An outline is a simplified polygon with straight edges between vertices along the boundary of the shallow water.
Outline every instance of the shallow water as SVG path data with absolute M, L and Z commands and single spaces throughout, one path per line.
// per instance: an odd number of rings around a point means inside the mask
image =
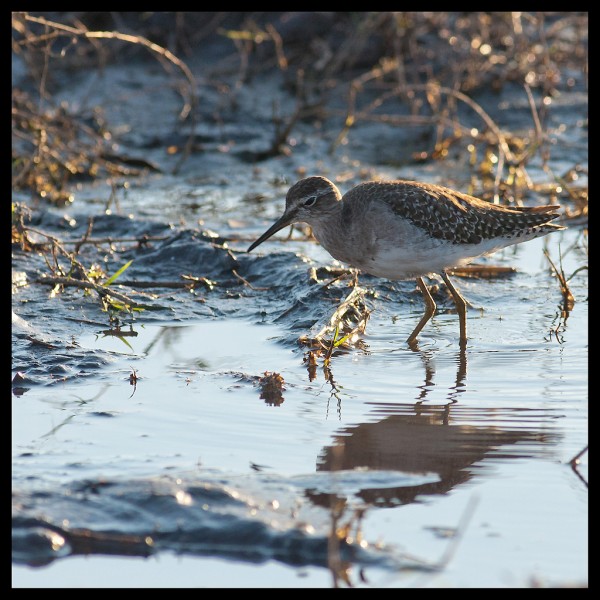
M 13 526 L 14 586 L 81 586 L 80 560 L 99 569 L 109 560 L 111 576 L 102 580 L 89 573 L 86 585 L 116 586 L 228 585 L 239 564 L 238 586 L 314 586 L 340 582 L 340 573 L 327 564 L 327 541 L 335 507 L 358 534 L 345 556 L 352 585 L 510 586 L 582 584 L 587 579 L 587 461 L 575 471 L 567 463 L 587 443 L 586 302 L 577 302 L 559 342 L 548 333 L 556 318 L 558 288 L 540 261 L 542 242 L 535 240 L 509 258 L 520 274 L 508 281 L 465 280 L 460 288 L 470 301 L 482 299 L 483 310 L 469 310 L 470 341 L 464 353 L 456 345 L 457 317 L 452 313 L 436 315 L 415 351 L 402 342 L 420 315 L 420 306 L 397 305 L 392 314 L 387 299 L 376 298 L 364 338 L 367 348 L 333 356 L 331 382 L 319 370 L 313 382 L 287 327 L 223 317 L 189 322 L 133 324 L 134 336 L 117 337 L 88 333 L 75 337 L 78 349 L 109 357 L 96 377 L 33 388 L 13 398 L 13 499 L 19 516 Z M 279 402 L 261 399 L 260 378 L 266 371 L 280 373 L 286 382 Z M 201 569 L 202 577 L 173 579 L 171 567 Z M 519 311 L 510 306 L 510 297 L 530 287 L 535 291 L 520 300 Z M 82 547 L 82 530 L 108 536 L 110 541 L 89 539 Z M 129 554 L 154 557 L 114 561 L 103 554 Z M 582 300 L 586 287 L 574 281 L 573 294 Z M 577 233 L 561 233 L 567 246 Z M 448 551 L 451 559 L 436 571 Z M 63 543 L 49 543 L 58 534 Z M 258 566 L 250 573 L 247 561 Z

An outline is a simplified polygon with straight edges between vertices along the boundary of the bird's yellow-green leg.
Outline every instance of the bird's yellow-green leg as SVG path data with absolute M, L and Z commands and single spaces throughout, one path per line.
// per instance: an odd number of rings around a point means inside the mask
M 441 275 L 445 283 L 452 295 L 454 300 L 459 317 L 460 331 L 460 342 L 464 344 L 467 340 L 466 316 L 467 304 L 464 298 L 451 282 L 448 276 L 444 271 Z
M 407 340 L 407 343 L 411 344 L 415 341 L 417 336 L 426 324 L 431 318 L 435 312 L 436 308 L 436 305 L 426 285 L 421 277 L 417 277 L 416 282 L 421 291 L 425 302 L 426 308 L 425 312 L 420 321 Z

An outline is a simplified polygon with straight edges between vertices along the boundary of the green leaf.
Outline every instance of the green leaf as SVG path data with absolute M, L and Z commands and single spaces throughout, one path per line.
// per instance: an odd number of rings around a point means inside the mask
M 351 334 L 349 334 L 345 336 L 334 342 L 334 347 L 338 347 L 346 342 L 351 336 Z
M 105 282 L 102 285 L 106 287 L 107 286 L 111 285 L 123 272 L 130 266 L 133 261 L 134 260 L 131 260 L 124 265 L 113 275 Z

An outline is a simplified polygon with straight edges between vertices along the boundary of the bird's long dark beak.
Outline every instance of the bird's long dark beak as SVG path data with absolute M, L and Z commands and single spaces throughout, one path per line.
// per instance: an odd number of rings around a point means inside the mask
M 295 216 L 292 212 L 287 214 L 285 214 L 279 219 L 248 248 L 247 252 L 251 252 L 255 248 L 269 238 L 274 234 L 282 229 L 287 226 L 295 222 Z

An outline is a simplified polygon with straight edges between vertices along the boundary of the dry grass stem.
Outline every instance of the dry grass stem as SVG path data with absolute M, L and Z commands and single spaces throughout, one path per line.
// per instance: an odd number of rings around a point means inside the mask
M 562 255 L 561 258 L 561 265 L 559 270 L 550 257 L 548 251 L 544 248 L 543 252 L 559 282 L 561 292 L 563 299 L 562 311 L 567 316 L 573 308 L 575 303 L 575 298 L 571 292 L 567 282 L 568 280 L 564 273 L 562 266 Z

